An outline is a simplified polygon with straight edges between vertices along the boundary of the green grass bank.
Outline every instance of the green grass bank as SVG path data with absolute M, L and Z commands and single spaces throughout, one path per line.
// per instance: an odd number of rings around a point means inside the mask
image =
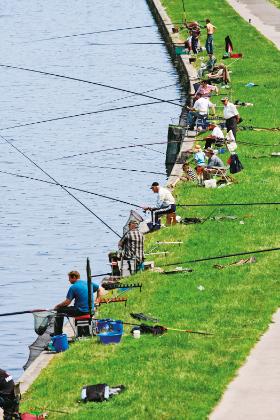
M 224 188 L 208 190 L 189 183 L 180 183 L 175 192 L 178 203 L 217 203 L 215 208 L 195 208 L 179 209 L 178 214 L 184 217 L 202 217 L 234 214 L 238 219 L 227 221 L 210 220 L 200 225 L 178 225 L 164 229 L 146 238 L 146 252 L 150 251 L 157 241 L 183 241 L 182 246 L 162 245 L 158 249 L 170 251 L 164 256 L 155 258 L 156 266 L 173 265 L 193 268 L 193 273 L 169 275 L 147 272 L 134 278 L 143 283 L 142 293 L 135 289 L 128 293 L 128 307 L 116 304 L 102 306 L 99 316 L 131 321 L 130 311 L 149 313 L 160 318 L 160 324 L 172 327 L 212 331 L 214 336 L 202 336 L 171 331 L 161 337 L 143 336 L 137 341 L 130 336 L 128 327 L 120 345 L 103 346 L 92 340 L 74 343 L 70 350 L 56 357 L 24 396 L 22 409 L 43 408 L 68 412 L 71 419 L 182 419 L 201 420 L 207 417 L 253 346 L 267 328 L 272 315 L 279 305 L 279 256 L 278 252 L 256 255 L 256 264 L 218 270 L 212 267 L 215 263 L 225 264 L 239 259 L 233 258 L 190 264 L 182 262 L 205 257 L 279 246 L 279 206 L 222 207 L 218 203 L 279 201 L 279 189 L 280 159 L 270 157 L 271 152 L 280 151 L 279 133 L 262 131 L 239 131 L 237 137 L 239 157 L 246 169 L 235 176 L 237 183 Z M 279 51 L 250 25 L 245 22 L 222 0 L 187 0 L 187 20 L 198 20 L 210 17 L 217 29 L 215 36 L 215 55 L 219 58 L 223 56 L 225 35 L 230 35 L 236 52 L 243 52 L 244 58 L 231 65 L 232 90 L 226 92 L 234 99 L 253 103 L 254 107 L 240 108 L 240 113 L 244 120 L 243 125 L 263 127 L 279 127 L 279 79 L 278 75 Z M 81 405 L 77 403 L 82 385 L 95 383 L 124 384 L 128 390 L 106 403 Z M 181 21 L 183 12 L 181 0 L 163 0 L 168 12 L 173 21 Z M 49 419 L 69 418 L 66 414 L 50 413 Z M 251 81 L 259 85 L 251 89 L 244 86 Z M 214 101 L 220 105 L 218 96 Z M 228 156 L 222 154 L 224 161 Z

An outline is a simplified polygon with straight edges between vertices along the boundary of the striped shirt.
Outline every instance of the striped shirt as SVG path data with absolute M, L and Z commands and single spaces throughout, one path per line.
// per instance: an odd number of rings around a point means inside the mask
M 129 230 L 120 241 L 119 243 L 120 247 L 124 250 L 124 258 L 127 259 L 131 259 L 136 258 L 136 261 L 139 263 L 144 261 L 144 238 L 142 233 L 137 229 L 132 229 L 134 230 Z

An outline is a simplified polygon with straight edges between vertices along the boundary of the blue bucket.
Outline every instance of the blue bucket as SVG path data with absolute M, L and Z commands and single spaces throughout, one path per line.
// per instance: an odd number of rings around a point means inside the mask
M 52 344 L 56 352 L 62 352 L 68 349 L 69 347 L 67 336 L 66 334 L 60 334 L 62 335 L 57 335 L 52 337 Z
M 103 344 L 120 343 L 123 332 L 123 324 L 121 320 L 113 321 L 115 320 L 107 319 L 101 319 L 96 322 L 96 331 L 100 341 Z

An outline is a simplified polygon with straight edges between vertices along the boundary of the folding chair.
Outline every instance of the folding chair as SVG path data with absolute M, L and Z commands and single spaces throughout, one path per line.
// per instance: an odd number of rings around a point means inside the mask
M 232 182 L 231 177 L 228 175 L 227 174 L 229 167 L 212 167 L 206 171 L 210 178 L 211 179 L 215 178 L 215 177 L 224 182 L 227 184 L 233 183 Z

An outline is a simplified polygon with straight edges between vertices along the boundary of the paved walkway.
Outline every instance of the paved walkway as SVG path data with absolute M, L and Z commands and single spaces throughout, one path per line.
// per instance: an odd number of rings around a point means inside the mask
M 256 29 L 275 44 L 278 49 L 280 49 L 280 9 L 279 9 L 267 0 L 226 0 L 247 22 L 251 18 L 251 24 L 256 27 Z
M 280 309 L 273 315 L 273 322 L 267 331 L 251 352 L 246 362 L 240 369 L 235 379 L 230 383 L 225 392 L 222 399 L 208 419 L 213 420 L 280 420 Z M 278 49 L 280 49 L 280 11 L 268 1 L 264 0 L 227 0 L 230 5 L 247 21 L 251 20 L 251 24 L 261 33 L 275 44 Z
M 273 315 L 273 322 L 267 331 L 251 352 L 246 362 L 240 369 L 237 376 L 229 385 L 221 401 L 209 418 L 211 420 L 280 420 L 280 309 Z

